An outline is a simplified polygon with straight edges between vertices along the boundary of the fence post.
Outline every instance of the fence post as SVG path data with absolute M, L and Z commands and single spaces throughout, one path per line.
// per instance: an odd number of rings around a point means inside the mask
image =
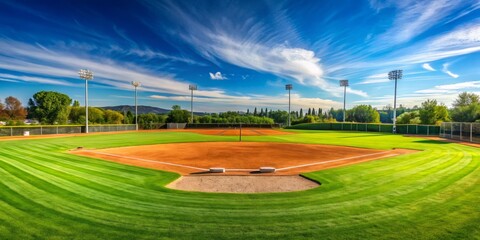
M 418 123 L 416 126 L 416 135 L 418 135 Z
M 427 136 L 429 136 L 429 131 L 430 125 L 427 125 Z
M 40 135 L 43 135 L 43 128 L 44 127 L 40 126 Z
M 450 138 L 453 139 L 453 123 L 451 123 L 451 132 L 450 130 L 451 133 Z
M 463 131 L 463 127 L 462 129 L 463 125 L 464 124 L 460 123 L 460 140 L 462 140 Z
M 473 142 L 473 123 L 470 123 L 470 142 Z
M 56 134 L 58 134 L 59 133 L 58 128 L 58 126 L 56 126 Z
M 13 127 L 10 127 L 10 131 L 12 137 L 13 135 Z
M 409 134 L 409 125 L 407 123 L 407 134 Z

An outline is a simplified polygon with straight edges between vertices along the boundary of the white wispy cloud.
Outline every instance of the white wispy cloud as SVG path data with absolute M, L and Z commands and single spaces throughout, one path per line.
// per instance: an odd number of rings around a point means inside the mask
M 221 74 L 223 73 L 219 72 L 213 73 L 209 72 L 210 79 L 215 80 L 224 80 L 229 79 L 225 76 Z
M 179 6 L 167 3 L 148 3 L 149 8 L 155 11 L 168 11 L 176 24 L 180 24 L 183 31 L 178 36 L 184 41 L 195 49 L 197 53 L 206 59 L 218 65 L 224 62 L 248 69 L 268 73 L 284 78 L 296 80 L 299 84 L 317 87 L 334 96 L 340 96 L 342 91 L 337 84 L 324 79 L 324 70 L 320 59 L 313 50 L 303 47 L 298 47 L 296 32 L 285 20 L 286 16 L 282 11 L 273 11 L 274 21 L 267 24 L 263 22 L 261 16 L 255 16 L 246 9 L 227 12 L 233 16 L 228 19 L 222 17 L 223 21 L 217 21 L 219 16 L 191 6 Z M 367 97 L 367 93 L 359 90 L 349 89 L 352 94 Z M 155 29 L 159 27 L 149 23 L 150 28 Z M 282 28 L 271 27 L 271 25 L 281 25 Z M 239 20 L 235 16 L 241 16 Z
M 451 14 L 465 3 L 464 1 L 458 0 L 443 0 L 429 1 L 407 0 L 402 1 L 387 1 L 380 4 L 378 1 L 371 1 L 371 5 L 375 7 L 378 11 L 385 7 L 392 6 L 396 8 L 396 16 L 392 26 L 381 36 L 378 38 L 382 41 L 390 43 L 402 43 L 407 42 L 438 24 L 443 19 Z
M 416 91 L 416 93 L 455 93 L 457 89 L 458 90 L 472 91 L 475 89 L 480 89 L 480 81 L 468 81 L 466 82 L 455 83 L 453 84 L 438 85 L 430 89 L 425 89 Z
M 425 63 L 423 65 L 422 63 L 422 67 L 426 70 L 431 71 L 436 71 L 429 63 Z
M 4 81 L 17 82 L 31 82 L 45 84 L 53 85 L 70 86 L 79 86 L 82 84 L 74 84 L 76 83 L 61 80 L 48 78 L 41 77 L 25 76 L 20 75 L 6 74 L 0 73 L 0 79 L 4 79 Z
M 442 72 L 446 73 L 447 74 L 453 78 L 457 78 L 460 76 L 457 74 L 452 73 L 449 69 L 448 71 L 448 68 L 449 64 L 445 63 L 447 64 L 443 64 Z
M 368 76 L 360 82 L 356 84 L 369 84 L 380 83 L 389 82 L 388 76 L 387 73 L 379 73 L 381 74 L 376 74 Z

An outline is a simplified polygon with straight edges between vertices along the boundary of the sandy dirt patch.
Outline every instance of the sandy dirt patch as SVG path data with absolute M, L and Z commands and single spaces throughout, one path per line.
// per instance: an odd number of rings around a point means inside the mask
M 309 180 L 300 176 L 195 176 L 189 175 L 191 176 L 184 176 L 166 186 L 169 188 L 188 191 L 214 192 L 221 193 L 258 193 L 281 192 L 299 191 L 311 189 L 319 186 L 319 184 Z
M 215 167 L 226 168 L 226 174 L 241 175 L 258 174 L 259 167 L 274 167 L 278 171 L 270 175 L 292 175 L 362 162 L 410 153 L 415 151 L 402 149 L 388 150 L 379 150 L 329 145 L 285 143 L 261 142 L 201 142 L 197 143 L 185 143 L 163 144 L 115 148 L 95 150 L 82 150 L 74 151 L 70 153 L 138 166 L 176 172 L 183 175 L 196 174 L 210 174 L 207 169 Z

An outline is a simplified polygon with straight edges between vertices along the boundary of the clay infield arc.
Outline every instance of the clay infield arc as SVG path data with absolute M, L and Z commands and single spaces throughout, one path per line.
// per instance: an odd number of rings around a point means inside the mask
M 378 150 L 339 146 L 308 144 L 261 142 L 200 142 L 196 143 L 185 143 L 163 144 L 93 150 L 85 150 L 73 151 L 74 154 L 98 158 L 125 164 L 176 172 L 185 175 L 205 173 L 210 167 L 222 167 L 228 169 L 226 174 L 241 175 L 250 175 L 263 166 L 275 167 L 278 171 L 273 175 L 292 175 L 373 160 L 414 152 L 410 150 L 399 149 L 391 150 Z

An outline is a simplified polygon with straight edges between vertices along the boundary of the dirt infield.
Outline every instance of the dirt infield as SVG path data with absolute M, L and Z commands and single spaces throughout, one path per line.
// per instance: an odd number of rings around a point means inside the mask
M 299 176 L 227 176 L 200 176 L 190 175 L 188 176 L 184 176 L 167 185 L 168 188 L 190 191 L 212 192 L 235 193 L 249 193 L 272 192 L 286 192 L 308 190 L 319 186 L 319 184 Z
M 387 151 L 339 146 L 306 144 L 278 143 L 248 142 L 203 142 L 199 143 L 186 143 L 164 144 L 92 150 L 84 150 L 72 151 L 74 154 L 98 158 L 138 166 L 177 172 L 183 175 L 196 174 L 209 174 L 208 169 L 214 167 L 226 168 L 226 174 L 235 175 L 244 175 L 257 174 L 260 167 L 275 167 L 278 171 L 273 175 L 292 175 L 346 165 L 408 153 L 415 151 L 395 149 Z

